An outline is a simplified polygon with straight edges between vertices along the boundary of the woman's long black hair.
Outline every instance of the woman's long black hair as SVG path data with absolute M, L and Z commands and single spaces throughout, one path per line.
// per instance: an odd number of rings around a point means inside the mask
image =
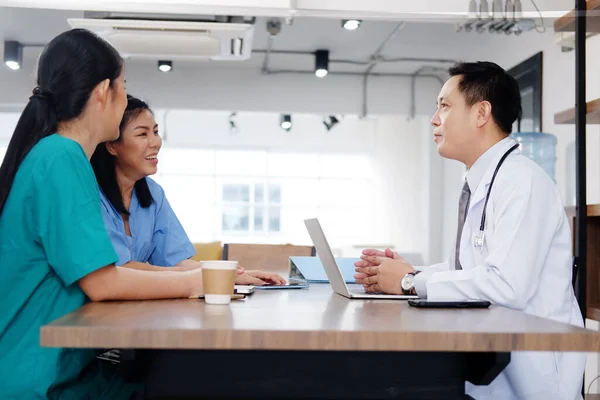
M 129 212 L 125 206 L 122 195 L 116 176 L 116 157 L 110 154 L 107 149 L 105 143 L 101 143 L 97 147 L 91 159 L 91 163 L 98 183 L 107 198 L 118 212 L 125 215 L 129 215 Z M 127 124 L 140 115 L 144 111 L 152 112 L 147 103 L 135 97 L 127 95 L 128 103 L 119 127 L 120 135 L 116 142 L 122 140 L 123 131 Z M 145 177 L 135 182 L 134 189 L 139 203 L 142 207 L 147 208 L 154 202 Z
M 46 46 L 39 59 L 37 74 L 37 86 L 22 113 L 10 141 L 0 169 L 0 215 L 8 197 L 19 166 L 28 153 L 41 139 L 55 133 L 59 122 L 73 120 L 82 113 L 94 88 L 102 81 L 109 79 L 112 85 L 122 72 L 123 60 L 117 51 L 108 43 L 90 31 L 82 29 L 75 29 L 64 32 L 55 38 Z

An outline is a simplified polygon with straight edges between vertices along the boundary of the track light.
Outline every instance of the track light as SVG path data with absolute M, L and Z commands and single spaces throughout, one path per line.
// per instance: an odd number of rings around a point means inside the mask
M 21 68 L 22 62 L 23 45 L 16 41 L 4 41 L 4 62 L 10 69 L 14 70 L 18 70 Z
M 172 61 L 164 60 L 159 60 L 158 63 L 158 69 L 162 72 L 170 72 L 172 69 Z
M 291 115 L 287 114 L 282 114 L 281 117 L 280 122 L 281 128 L 289 132 L 291 129 L 292 128 Z
M 517 21 L 521 20 L 523 15 L 522 12 L 522 5 L 520 0 L 514 0 L 513 6 L 513 10 L 514 20 Z
M 229 125 L 229 129 L 231 134 L 235 134 L 239 133 L 239 129 L 235 121 L 235 118 L 237 114 L 237 112 L 232 112 L 229 117 L 229 121 L 228 119 Z
M 315 75 L 320 78 L 324 77 L 328 74 L 329 52 L 328 50 L 317 50 L 315 53 Z
M 362 20 L 352 19 L 344 19 L 346 20 L 342 20 L 342 27 L 345 29 L 350 30 L 354 30 L 358 29 L 362 22 Z
M 490 17 L 489 11 L 488 0 L 480 0 L 479 14 L 479 18 L 482 19 L 486 19 Z
M 470 20 L 474 20 L 478 18 L 478 13 L 476 0 L 470 0 L 468 8 L 468 19 Z
M 322 121 L 328 131 L 330 131 L 333 127 L 339 123 L 339 120 L 334 116 L 332 115 Z
M 469 0 L 468 11 L 468 15 L 465 21 L 457 24 L 456 29 L 457 32 L 463 31 L 468 32 L 474 31 L 478 33 L 486 32 L 500 34 L 503 32 L 507 35 L 513 34 L 517 35 L 535 29 L 539 31 L 535 19 L 531 18 L 523 18 L 522 4 L 522 0 Z

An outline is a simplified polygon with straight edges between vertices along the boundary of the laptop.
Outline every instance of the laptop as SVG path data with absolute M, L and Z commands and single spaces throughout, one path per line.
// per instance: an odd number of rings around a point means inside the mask
M 316 249 L 326 274 L 334 292 L 342 296 L 352 299 L 393 299 L 404 300 L 418 298 L 418 296 L 412 295 L 396 295 L 373 293 L 366 293 L 362 287 L 357 285 L 357 288 L 349 288 L 344 279 L 341 271 L 336 261 L 332 251 L 327 241 L 318 219 L 309 219 L 304 221 L 309 234 Z
M 312 256 L 290 256 L 289 259 L 291 268 L 297 276 L 304 278 L 308 283 L 329 283 L 325 270 L 319 258 Z M 342 273 L 342 275 L 346 283 L 356 284 L 355 283 L 354 275 L 356 275 L 354 263 L 361 260 L 360 258 L 354 257 L 336 257 L 335 260 Z

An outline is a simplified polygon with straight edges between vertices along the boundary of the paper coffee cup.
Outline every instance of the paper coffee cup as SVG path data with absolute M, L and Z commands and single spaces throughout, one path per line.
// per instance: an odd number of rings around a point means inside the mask
M 231 296 L 234 292 L 234 288 L 236 276 L 237 261 L 202 261 L 201 264 L 203 279 L 203 283 L 205 299 L 205 303 L 210 304 L 229 304 L 231 300 Z

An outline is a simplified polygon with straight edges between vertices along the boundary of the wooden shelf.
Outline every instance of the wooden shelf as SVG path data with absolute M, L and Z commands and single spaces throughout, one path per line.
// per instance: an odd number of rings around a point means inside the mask
M 586 318 L 589 319 L 597 321 L 600 321 L 600 306 L 589 306 L 587 307 Z
M 587 124 L 600 124 L 600 99 L 596 99 L 586 103 Z M 570 109 L 559 112 L 555 114 L 554 119 L 555 124 L 575 124 L 575 108 L 570 108 Z
M 600 33 L 600 0 L 587 0 L 586 4 L 587 6 L 586 31 Z M 573 10 L 568 13 L 554 22 L 554 32 L 575 32 L 575 10 Z
M 586 394 L 585 396 L 585 400 L 600 400 L 600 394 Z
M 587 207 L 587 216 L 590 217 L 599 217 L 600 215 L 600 204 L 588 204 Z M 564 208 L 566 212 L 568 217 L 575 217 L 576 210 L 576 206 L 568 206 Z

